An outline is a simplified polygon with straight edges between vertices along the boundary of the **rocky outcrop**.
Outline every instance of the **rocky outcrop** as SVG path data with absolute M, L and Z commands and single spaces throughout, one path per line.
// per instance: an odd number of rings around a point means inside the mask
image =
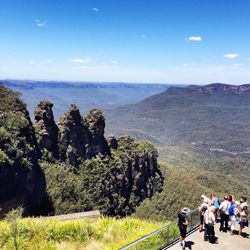
M 75 105 L 71 105 L 68 112 L 67 111 L 59 121 L 58 125 L 59 131 L 58 135 L 59 155 L 60 160 L 69 164 L 76 167 L 83 161 L 87 158 L 89 158 L 91 153 L 89 151 L 91 136 L 89 130 L 85 121 L 82 117 L 79 110 Z
M 118 139 L 118 149 L 129 152 L 129 157 L 123 163 L 123 168 L 117 168 L 115 176 L 114 186 L 116 186 L 120 194 L 126 198 L 123 206 L 128 206 L 130 213 L 133 213 L 138 205 L 146 198 L 150 198 L 158 191 L 159 193 L 162 189 L 163 182 L 163 178 L 161 172 L 157 163 L 157 159 L 158 155 L 157 150 L 153 146 L 153 145 L 147 142 L 139 142 L 130 137 L 126 136 Z
M 91 141 L 89 153 L 90 155 L 88 156 L 92 157 L 98 154 L 105 155 L 103 156 L 110 154 L 110 150 L 109 149 L 108 144 L 104 136 L 105 126 L 105 119 L 101 110 L 97 109 L 92 109 L 89 113 L 86 118 L 86 122 L 91 135 Z
M 19 206 L 23 206 L 25 215 L 35 214 L 40 208 L 45 196 L 45 179 L 43 173 L 40 168 L 38 162 L 39 151 L 33 127 L 25 105 L 19 98 L 19 94 L 3 87 L 0 87 L 0 216 L 9 210 Z
M 60 161 L 68 163 L 76 168 L 80 164 L 86 159 L 89 159 L 96 156 L 98 153 L 104 157 L 110 153 L 109 147 L 107 142 L 104 136 L 105 123 L 105 119 L 102 113 L 99 109 L 94 109 L 90 111 L 86 118 L 82 117 L 79 110 L 75 105 L 71 105 L 68 112 L 67 111 L 59 121 L 58 126 L 59 130 L 58 133 L 58 137 L 59 155 Z
M 88 210 L 98 207 L 107 215 L 124 216 L 133 213 L 138 205 L 146 198 L 150 198 L 156 191 L 161 191 L 163 179 L 157 164 L 157 152 L 153 145 L 147 142 L 139 142 L 127 136 L 116 139 L 113 135 L 106 140 L 104 135 L 105 129 L 105 119 L 103 113 L 98 109 L 92 109 L 86 117 L 82 117 L 79 110 L 75 105 L 71 105 L 68 112 L 63 115 L 56 126 L 52 110 L 53 104 L 48 101 L 41 101 L 35 109 L 35 120 L 34 129 L 25 105 L 19 98 L 18 94 L 0 86 L 0 215 L 21 205 L 25 208 L 25 215 L 40 214 L 53 211 L 57 212 L 59 206 L 62 213 L 66 207 L 68 212 Z M 62 178 L 67 183 L 58 183 L 58 177 Z M 46 191 L 46 181 L 50 184 Z M 39 162 L 43 168 L 44 172 L 41 170 Z
M 51 102 L 44 100 L 39 103 L 36 108 L 34 114 L 35 112 L 35 123 L 34 125 L 36 132 L 38 143 L 44 157 L 46 159 L 48 158 L 48 154 L 51 153 L 53 158 L 58 158 L 58 128 L 54 120 L 54 118 L 52 109 L 53 105 Z
M 84 173 L 84 176 L 92 176 L 92 178 L 87 177 L 82 183 L 86 183 L 86 190 L 95 202 L 89 206 L 93 207 L 97 206 L 104 214 L 111 216 L 124 216 L 133 213 L 138 205 L 146 198 L 151 198 L 156 192 L 160 192 L 162 190 L 163 182 L 163 178 L 157 162 L 158 152 L 150 142 L 139 142 L 128 136 L 117 138 L 117 148 L 112 150 L 110 158 L 103 160 L 99 158 L 82 164 L 80 171 Z M 98 176 L 94 176 L 94 173 L 98 173 Z

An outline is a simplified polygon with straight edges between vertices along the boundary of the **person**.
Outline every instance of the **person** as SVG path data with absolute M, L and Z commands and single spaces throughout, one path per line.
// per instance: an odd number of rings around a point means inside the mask
M 231 223 L 230 228 L 230 234 L 233 235 L 234 235 L 234 231 L 236 227 L 236 217 L 239 213 L 239 211 L 238 207 L 240 203 L 239 201 L 235 201 L 235 204 L 234 202 L 230 205 L 229 210 L 229 214 Z
M 203 194 L 201 197 L 203 199 L 203 203 L 201 205 L 198 209 L 200 213 L 200 228 L 199 230 L 201 233 L 204 229 L 204 215 L 208 207 L 208 202 L 209 202 Z
M 214 213 L 215 215 L 215 222 L 219 221 L 218 220 L 218 212 L 220 204 L 219 200 L 216 194 L 214 192 L 212 195 L 212 203 L 215 209 Z
M 234 205 L 234 198 L 233 194 L 229 194 L 228 196 L 228 200 L 232 206 L 233 203 Z
M 242 197 L 240 200 L 240 219 L 239 223 L 240 227 L 239 234 L 241 237 L 243 232 L 244 227 L 248 227 L 249 226 L 248 223 L 248 212 L 247 199 L 246 197 Z
M 188 223 L 188 219 L 187 215 L 190 211 L 190 209 L 186 207 L 184 207 L 178 215 L 178 225 L 180 232 L 180 244 L 182 249 L 185 249 L 185 244 L 186 244 L 185 242 L 187 230 Z
M 215 230 L 214 231 L 215 218 L 214 211 L 215 213 L 215 209 L 212 205 L 210 208 L 209 206 L 204 215 L 205 230 L 204 231 L 204 239 L 205 241 L 209 240 L 210 243 L 216 243 Z
M 201 197 L 205 203 L 206 202 L 208 205 L 209 206 L 213 205 L 212 204 L 212 200 L 207 196 L 203 194 L 202 193 Z
M 229 211 L 228 210 L 231 204 L 229 203 L 227 195 L 226 197 L 225 195 L 224 200 L 220 205 L 219 207 L 220 215 L 220 229 L 218 230 L 225 232 L 227 232 L 228 228 L 229 215 Z

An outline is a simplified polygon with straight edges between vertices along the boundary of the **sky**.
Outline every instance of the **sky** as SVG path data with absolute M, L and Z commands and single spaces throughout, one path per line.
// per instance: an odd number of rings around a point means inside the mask
M 244 0 L 80 0 L 0 0 L 0 79 L 62 80 L 79 81 L 158 83 L 183 84 L 206 84 L 214 82 L 237 84 L 250 83 L 250 0 Z

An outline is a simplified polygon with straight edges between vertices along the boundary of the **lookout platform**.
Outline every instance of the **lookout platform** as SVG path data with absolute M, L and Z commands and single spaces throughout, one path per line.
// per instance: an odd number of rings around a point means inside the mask
M 243 230 L 244 234 L 242 235 L 245 237 L 241 237 L 238 235 L 232 235 L 231 236 L 229 232 L 225 233 L 219 231 L 219 224 L 215 224 L 215 234 L 217 238 L 218 236 L 218 243 L 216 244 L 209 243 L 208 241 L 204 241 L 204 232 L 199 233 L 199 230 L 192 232 L 187 236 L 186 241 L 186 249 L 195 250 L 246 250 L 250 250 L 250 228 L 246 226 Z M 163 249 L 176 250 L 180 250 L 181 248 L 179 243 L 178 241 L 172 245 L 165 248 Z M 237 227 L 239 226 L 238 224 Z

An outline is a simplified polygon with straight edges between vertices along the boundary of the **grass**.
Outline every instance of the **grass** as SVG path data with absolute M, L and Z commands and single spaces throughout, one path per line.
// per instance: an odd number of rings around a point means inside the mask
M 141 220 L 136 218 L 129 217 L 122 219 L 118 219 L 107 217 L 102 217 L 95 219 L 88 219 L 61 221 L 49 219 L 35 218 L 30 218 L 7 220 L 0 221 L 0 248 L 5 250 L 12 249 L 25 249 L 29 250 L 38 249 L 50 250 L 61 249 L 73 250 L 77 249 L 86 250 L 110 250 L 117 249 L 153 231 L 167 224 L 167 222 L 157 222 Z M 165 236 L 164 234 L 159 234 L 154 237 L 143 246 L 143 249 L 154 249 L 154 246 L 164 244 Z

